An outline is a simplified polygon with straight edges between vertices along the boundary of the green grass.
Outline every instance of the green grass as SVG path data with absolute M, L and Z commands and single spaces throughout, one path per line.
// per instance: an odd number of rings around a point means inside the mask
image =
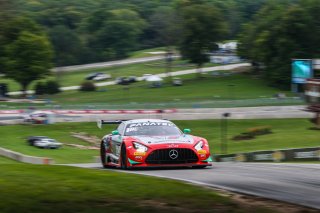
M 130 56 L 129 58 L 135 58 L 150 57 L 160 55 L 158 54 L 150 54 L 150 52 L 157 52 L 162 51 L 160 52 L 164 51 L 164 52 L 166 51 L 166 47 L 157 47 L 159 48 L 154 48 L 141 50 L 133 52 Z
M 91 73 L 96 72 L 101 72 L 111 74 L 112 78 L 114 79 L 121 76 L 141 76 L 146 73 L 151 74 L 166 73 L 166 64 L 165 60 L 160 60 L 156 61 L 125 65 L 100 68 L 93 68 L 84 70 L 67 72 L 57 73 L 52 73 L 52 75 L 40 81 L 53 80 L 57 80 L 61 86 L 75 86 L 80 85 L 84 81 L 86 76 Z M 195 65 L 187 63 L 185 60 L 178 59 L 173 61 L 172 67 L 172 71 L 176 71 L 188 69 L 194 69 Z M 10 91 L 17 91 L 21 89 L 18 83 L 10 79 L 5 78 L 0 76 L 0 83 L 8 83 Z M 36 81 L 30 85 L 28 89 L 34 89 Z M 207 63 L 203 67 L 214 66 L 216 64 Z
M 258 119 L 256 120 L 230 120 L 228 124 L 228 153 L 237 153 L 263 150 L 267 150 L 291 148 L 314 147 L 320 145 L 320 131 L 312 130 L 307 129 L 313 125 L 306 119 Z M 55 150 L 39 149 L 28 145 L 25 140 L 26 136 L 37 135 L 43 135 L 52 137 L 62 142 L 85 144 L 85 143 L 70 136 L 70 132 L 85 132 L 91 135 L 95 135 L 100 138 L 105 134 L 109 133 L 116 127 L 113 125 L 106 125 L 103 130 L 98 129 L 95 123 L 59 123 L 51 125 L 27 125 L 1 126 L 2 136 L 0 143 L 0 147 L 3 147 L 29 155 L 38 156 L 51 157 L 58 163 L 70 163 L 93 162 L 93 156 L 98 156 L 100 151 L 85 150 L 64 146 L 63 148 Z M 220 154 L 220 144 L 221 140 L 220 127 L 220 120 L 196 120 L 194 121 L 177 121 L 175 122 L 181 129 L 188 128 L 192 129 L 192 134 L 204 137 L 209 141 L 212 154 Z M 231 140 L 232 137 L 245 131 L 249 128 L 268 125 L 272 127 L 272 134 L 260 136 L 252 140 L 236 141 Z
M 228 120 L 228 153 L 240 153 L 254 151 L 270 150 L 279 149 L 294 148 L 313 147 L 320 146 L 320 131 L 312 130 L 308 130 L 313 125 L 306 119 L 258 119 L 254 120 Z M 205 121 L 181 121 L 177 122 L 180 126 L 187 127 L 191 127 L 195 135 L 200 135 L 207 138 L 211 146 L 211 152 L 214 154 L 220 154 L 221 152 L 220 148 L 221 142 L 221 135 L 220 120 L 207 120 Z M 260 126 L 271 126 L 273 134 L 270 134 L 259 136 L 252 140 L 234 141 L 232 137 L 246 131 L 249 128 L 257 127 Z
M 26 138 L 29 136 L 37 136 L 42 135 L 46 136 L 51 137 L 63 143 L 71 143 L 85 145 L 90 145 L 82 141 L 71 136 L 71 132 L 87 132 L 96 135 L 100 138 L 103 136 L 103 132 L 98 129 L 94 123 L 69 123 L 63 124 L 59 123 L 54 125 L 47 126 L 39 125 L 28 125 L 6 126 L 1 126 L 1 137 L 0 147 L 1 147 L 20 152 L 27 155 L 43 157 L 49 157 L 54 159 L 56 163 L 70 163 L 93 162 L 93 156 L 98 156 L 100 151 L 94 150 L 83 150 L 76 148 L 65 146 L 59 149 L 41 149 L 31 146 L 27 145 Z
M 0 182 L 1 186 L 0 195 L 0 212 L 5 213 L 19 212 L 28 213 L 53 213 L 60 212 L 69 213 L 78 212 L 85 213 L 120 212 L 240 212 L 275 212 L 273 210 L 250 205 L 246 206 L 242 204 L 238 204 L 227 197 L 219 195 L 212 190 L 198 187 L 176 181 L 108 171 L 84 169 L 61 166 L 48 166 L 20 164 L 0 164 Z
M 160 88 L 150 88 L 149 85 L 144 82 L 140 82 L 129 86 L 116 85 L 103 88 L 99 88 L 97 92 L 90 92 L 68 91 L 52 96 L 45 96 L 48 97 L 57 103 L 74 103 L 83 104 L 88 103 L 93 104 L 97 103 L 120 104 L 127 104 L 128 102 L 145 103 L 156 103 L 177 102 L 177 103 L 185 101 L 193 102 L 204 101 L 235 100 L 244 99 L 271 98 L 275 94 L 282 91 L 278 89 L 270 87 L 261 79 L 253 79 L 248 75 L 239 74 L 218 78 L 211 77 L 199 79 L 195 79 L 195 75 L 190 74 L 182 77 L 184 81 L 184 85 L 180 87 L 173 86 L 168 83 Z
M 6 157 L 0 156 L 0 166 L 3 164 L 18 164 L 19 162 L 8 158 Z

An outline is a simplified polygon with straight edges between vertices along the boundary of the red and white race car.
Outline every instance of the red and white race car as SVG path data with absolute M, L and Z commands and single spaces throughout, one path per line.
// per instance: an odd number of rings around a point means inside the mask
M 111 167 L 118 167 L 124 169 L 130 168 L 151 167 L 178 167 L 182 166 L 203 168 L 207 166 L 211 166 L 212 161 L 207 140 L 200 137 L 190 135 L 190 129 L 186 129 L 182 132 L 175 124 L 168 120 L 152 119 L 133 119 L 135 120 L 121 121 L 98 121 L 98 125 L 101 129 L 102 124 L 119 124 L 116 130 L 112 131 L 112 133 L 104 136 L 101 142 L 100 152 L 102 165 L 106 168 Z

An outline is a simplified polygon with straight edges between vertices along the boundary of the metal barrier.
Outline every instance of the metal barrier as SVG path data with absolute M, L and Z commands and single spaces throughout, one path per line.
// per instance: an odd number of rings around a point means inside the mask
M 53 159 L 44 157 L 37 157 L 25 155 L 14 151 L 2 148 L 0 148 L 0 156 L 2 156 L 13 159 L 14 160 L 21 162 L 35 164 L 54 164 L 54 163 Z
M 218 98 L 212 98 L 205 101 L 185 101 L 180 99 L 176 99 L 169 102 L 155 103 L 140 103 L 132 102 L 121 104 L 106 104 L 102 103 L 92 104 L 65 104 L 61 105 L 51 104 L 42 105 L 29 103 L 30 104 L 19 105 L 15 105 L 1 104 L 0 109 L 4 110 L 9 108 L 13 110 L 14 109 L 28 108 L 45 109 L 49 109 L 53 110 L 60 109 L 77 109 L 86 110 L 93 109 L 91 110 L 110 109 L 155 109 L 178 108 L 220 108 L 243 107 L 266 106 L 293 105 L 301 105 L 305 104 L 304 100 L 298 97 L 276 98 L 268 98 L 246 99 L 234 100 Z
M 283 162 L 290 161 L 292 162 L 297 161 L 301 162 L 302 161 L 320 161 L 320 147 L 308 147 L 308 148 L 286 149 L 275 150 L 267 151 L 260 151 L 244 153 L 240 153 L 221 155 L 215 155 L 214 158 L 216 162 Z

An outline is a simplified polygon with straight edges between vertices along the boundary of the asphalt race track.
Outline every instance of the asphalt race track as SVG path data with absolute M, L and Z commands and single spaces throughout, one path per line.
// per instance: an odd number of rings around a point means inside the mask
M 179 180 L 212 187 L 223 189 L 230 191 L 253 195 L 287 202 L 310 207 L 320 209 L 320 164 L 266 163 L 214 163 L 214 166 L 203 169 L 159 169 L 135 170 L 123 171 L 115 168 L 113 171 L 125 172 L 146 175 Z M 88 168 L 96 168 L 101 169 L 101 164 L 73 164 L 72 166 Z

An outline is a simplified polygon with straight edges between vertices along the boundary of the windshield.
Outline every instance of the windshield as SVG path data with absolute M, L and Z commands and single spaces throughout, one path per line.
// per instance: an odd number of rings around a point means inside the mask
M 142 122 L 140 123 L 132 123 L 127 125 L 125 131 L 125 136 L 136 136 L 140 135 L 149 136 L 165 136 L 180 135 L 182 134 L 178 127 L 173 124 L 174 123 L 164 122 Z

